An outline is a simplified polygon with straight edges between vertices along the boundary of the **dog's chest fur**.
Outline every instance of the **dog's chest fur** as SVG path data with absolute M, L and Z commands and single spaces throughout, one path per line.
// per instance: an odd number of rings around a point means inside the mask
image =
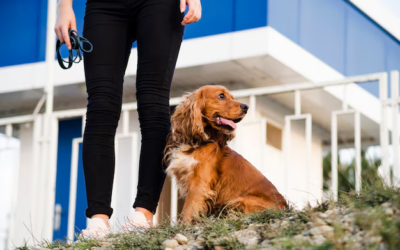
M 181 197 L 186 197 L 188 193 L 190 182 L 195 172 L 197 166 L 199 162 L 194 158 L 194 153 L 187 153 L 192 148 L 187 145 L 180 145 L 180 146 L 171 150 L 172 151 L 170 157 L 170 163 L 167 169 L 167 174 L 171 176 L 171 175 L 175 177 L 178 185 L 179 191 Z

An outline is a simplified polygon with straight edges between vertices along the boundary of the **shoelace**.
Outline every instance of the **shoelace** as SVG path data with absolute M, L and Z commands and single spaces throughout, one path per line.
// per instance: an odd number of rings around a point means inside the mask
M 60 49 L 62 45 L 60 41 L 58 40 L 57 39 L 56 48 L 58 62 L 61 68 L 66 69 L 67 69 L 71 68 L 73 63 L 79 63 L 82 59 L 82 57 L 81 50 L 87 53 L 91 52 L 93 50 L 93 46 L 86 38 L 82 37 L 80 37 L 78 32 L 74 30 L 69 30 L 69 35 L 71 43 L 71 50 L 69 50 L 68 62 L 61 57 Z M 86 50 L 83 47 L 83 43 L 87 43 L 90 47 L 90 49 Z M 74 58 L 73 53 L 74 49 L 76 51 L 76 55 Z M 68 64 L 66 67 L 64 63 Z

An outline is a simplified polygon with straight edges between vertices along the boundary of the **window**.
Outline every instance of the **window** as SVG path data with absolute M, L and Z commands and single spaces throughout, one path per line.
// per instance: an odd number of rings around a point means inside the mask
M 267 123 L 266 130 L 267 130 L 266 135 L 267 144 L 279 150 L 282 150 L 282 129 L 278 127 L 271 124 L 272 123 Z

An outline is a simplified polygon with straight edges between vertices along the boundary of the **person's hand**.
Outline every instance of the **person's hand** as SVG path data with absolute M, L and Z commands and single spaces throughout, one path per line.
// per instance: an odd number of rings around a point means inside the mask
M 182 13 L 186 10 L 186 5 L 188 5 L 189 9 L 183 20 L 181 24 L 184 25 L 199 21 L 201 19 L 202 11 L 200 0 L 180 0 L 180 9 Z
M 66 1 L 60 0 L 58 4 L 58 13 L 55 27 L 55 31 L 58 39 L 59 39 L 61 43 L 65 43 L 69 50 L 71 50 L 71 44 L 69 36 L 69 29 L 76 30 L 76 20 L 74 12 L 72 6 L 72 1 Z

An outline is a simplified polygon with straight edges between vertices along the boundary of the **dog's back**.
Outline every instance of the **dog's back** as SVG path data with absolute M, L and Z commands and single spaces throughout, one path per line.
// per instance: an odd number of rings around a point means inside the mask
M 232 150 L 226 145 L 222 151 L 223 155 L 222 159 L 217 169 L 219 176 L 219 180 L 218 180 L 215 188 L 218 193 L 217 206 L 223 206 L 227 205 L 245 213 L 259 210 L 270 209 L 282 209 L 287 207 L 287 203 L 283 197 L 271 182 L 258 170 L 250 163 L 239 154 Z

